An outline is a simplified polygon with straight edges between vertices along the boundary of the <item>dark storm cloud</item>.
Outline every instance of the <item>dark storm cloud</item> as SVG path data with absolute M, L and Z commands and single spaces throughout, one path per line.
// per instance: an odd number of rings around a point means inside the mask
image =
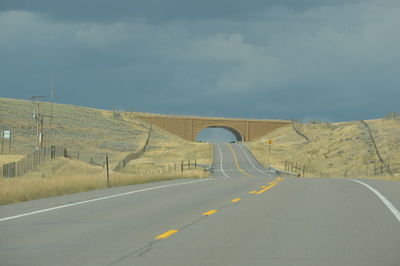
M 391 111 L 399 112 L 400 82 L 398 77 L 400 61 L 398 26 L 400 22 L 400 3 L 396 1 L 178 1 L 15 1 L 3 1 L 0 6 L 0 96 L 27 98 L 31 95 L 48 95 L 51 77 L 56 76 L 56 99 L 60 102 L 106 108 L 115 107 L 125 109 L 175 114 L 191 114 L 236 117 L 343 120 L 364 119 L 382 116 Z
M 259 13 L 270 8 L 281 7 L 300 12 L 320 6 L 336 5 L 342 2 L 348 3 L 356 0 L 349 1 L 327 0 L 322 1 L 318 0 L 252 0 L 248 1 L 238 0 L 204 0 L 200 1 L 196 0 L 144 0 L 140 1 L 136 0 L 71 0 L 67 1 L 59 0 L 4 0 L 0 9 L 5 11 L 14 10 L 23 10 L 43 13 L 56 20 L 95 21 L 99 22 L 112 21 L 135 17 L 144 19 L 149 22 L 160 22 L 168 20 L 186 20 L 209 19 L 256 19 Z

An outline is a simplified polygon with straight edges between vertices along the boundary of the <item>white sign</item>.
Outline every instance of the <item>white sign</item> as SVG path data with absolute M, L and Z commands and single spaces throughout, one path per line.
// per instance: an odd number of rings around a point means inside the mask
M 11 131 L 9 130 L 4 130 L 3 133 L 3 138 L 6 139 L 10 139 L 11 137 Z

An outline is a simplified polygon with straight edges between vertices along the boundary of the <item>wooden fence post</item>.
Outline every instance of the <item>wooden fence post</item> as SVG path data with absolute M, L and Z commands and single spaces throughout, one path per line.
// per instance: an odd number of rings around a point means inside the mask
M 11 165 L 12 169 L 11 167 L 12 171 L 11 169 L 12 174 L 11 177 L 15 177 L 16 175 L 16 164 L 14 161 Z
M 1 146 L 1 154 L 4 154 L 4 141 L 3 130 L 1 130 L 1 137 L 0 135 L 2 143 Z
M 108 187 L 110 187 L 109 174 L 109 165 L 108 156 L 106 152 L 106 167 L 107 181 Z

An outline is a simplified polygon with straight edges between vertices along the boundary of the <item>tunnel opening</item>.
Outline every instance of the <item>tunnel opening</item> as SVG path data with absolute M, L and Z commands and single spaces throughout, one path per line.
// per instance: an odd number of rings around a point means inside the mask
M 232 128 L 223 126 L 210 126 L 205 128 L 200 131 L 196 138 L 196 141 L 201 142 L 215 143 L 232 142 L 239 142 L 243 141 L 243 138 L 241 134 L 236 130 Z

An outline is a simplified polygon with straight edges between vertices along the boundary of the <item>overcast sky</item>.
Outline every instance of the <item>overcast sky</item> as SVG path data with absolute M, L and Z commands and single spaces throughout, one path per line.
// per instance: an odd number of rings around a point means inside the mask
M 27 99 L 32 95 L 50 95 L 50 78 L 56 77 L 56 102 L 110 109 L 114 105 L 117 109 L 172 114 L 189 114 L 209 116 L 339 121 L 367 119 L 381 117 L 390 112 L 400 112 L 400 0 L 207 0 L 112 0 L 0 0 L 0 96 Z

